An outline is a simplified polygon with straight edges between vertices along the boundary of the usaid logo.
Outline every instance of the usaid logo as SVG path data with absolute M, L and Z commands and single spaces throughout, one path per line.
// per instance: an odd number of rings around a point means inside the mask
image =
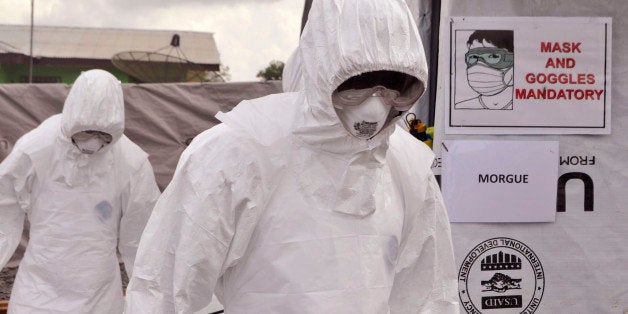
M 486 240 L 479 244 L 470 251 L 464 259 L 461 265 L 458 277 L 459 283 L 459 293 L 461 304 L 467 313 L 489 313 L 493 312 L 530 314 L 535 312 L 538 308 L 542 298 L 545 285 L 543 268 L 538 257 L 526 244 L 514 239 L 501 237 Z

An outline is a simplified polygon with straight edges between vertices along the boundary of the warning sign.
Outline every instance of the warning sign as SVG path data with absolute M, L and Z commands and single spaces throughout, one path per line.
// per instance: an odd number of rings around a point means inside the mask
M 456 17 L 451 20 L 449 36 L 450 66 L 446 104 L 446 133 L 451 134 L 610 134 L 611 18 L 502 18 Z

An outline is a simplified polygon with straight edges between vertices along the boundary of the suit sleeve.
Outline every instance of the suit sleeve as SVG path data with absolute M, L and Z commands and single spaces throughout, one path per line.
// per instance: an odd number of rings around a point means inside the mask
M 126 313 L 194 313 L 209 305 L 220 278 L 227 268 L 235 264 L 245 249 L 248 241 L 246 234 L 250 234 L 257 220 L 258 207 L 261 190 L 259 167 L 251 157 L 256 155 L 238 140 L 223 132 L 225 127 L 218 126 L 211 130 L 209 136 L 199 136 L 183 154 L 171 182 L 159 199 L 140 242 L 134 273 L 127 291 Z
M 120 221 L 118 248 L 124 262 L 126 271 L 129 278 L 132 276 L 134 262 L 141 235 L 147 223 L 154 206 L 160 193 L 156 183 L 152 167 L 147 158 L 133 175 L 129 184 L 126 203 L 123 209 Z
M 5 159 L 0 165 L 0 269 L 5 266 L 17 247 L 21 239 L 26 210 L 30 207 L 31 187 L 34 176 L 34 169 L 28 156 L 15 148 Z
M 439 187 L 434 177 L 430 172 L 425 181 L 427 187 L 423 201 L 419 204 L 412 204 L 415 208 L 406 212 L 400 250 L 395 271 L 396 273 L 390 299 L 391 313 L 459 313 L 456 273 L 449 221 Z

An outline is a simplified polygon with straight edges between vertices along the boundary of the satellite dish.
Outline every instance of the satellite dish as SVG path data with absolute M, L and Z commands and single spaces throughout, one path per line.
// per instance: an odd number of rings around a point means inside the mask
M 115 54 L 112 58 L 112 62 L 115 67 L 141 82 L 146 83 L 190 82 L 200 82 L 205 81 L 209 68 L 206 66 L 194 63 L 188 60 L 183 52 L 179 47 L 180 43 L 180 38 L 178 34 L 174 34 L 170 44 L 153 52 L 139 51 L 128 51 Z

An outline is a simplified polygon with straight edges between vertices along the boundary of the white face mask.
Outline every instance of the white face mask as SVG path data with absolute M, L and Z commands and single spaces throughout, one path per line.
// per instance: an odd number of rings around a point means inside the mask
M 392 107 L 386 104 L 382 96 L 371 96 L 359 105 L 353 106 L 345 106 L 336 109 L 337 114 L 346 129 L 354 136 L 361 139 L 367 139 L 371 138 L 380 132 L 384 125 L 388 117 Z
M 512 67 L 505 71 L 492 68 L 480 63 L 479 64 L 472 66 L 467 69 L 467 77 L 471 88 L 479 94 L 489 96 L 497 94 L 503 91 L 509 86 L 511 86 L 513 77 L 513 71 Z
M 92 154 L 96 152 L 102 148 L 105 144 L 105 143 L 101 138 L 97 137 L 95 137 L 85 140 L 76 140 L 74 141 L 76 145 L 82 153 L 88 154 Z

